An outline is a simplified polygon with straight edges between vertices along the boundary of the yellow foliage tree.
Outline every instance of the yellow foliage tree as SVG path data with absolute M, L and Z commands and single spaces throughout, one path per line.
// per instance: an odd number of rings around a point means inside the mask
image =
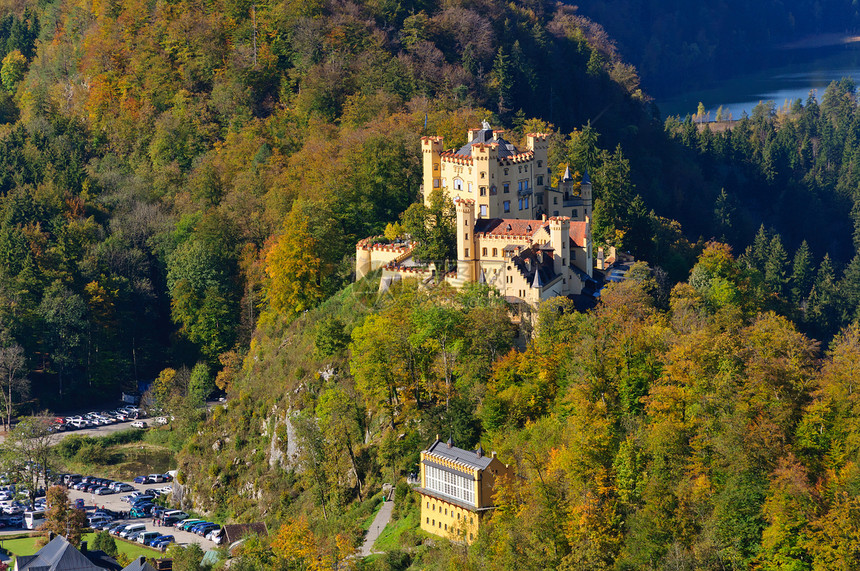
M 321 261 L 316 253 L 317 241 L 309 232 L 308 221 L 299 215 L 295 208 L 286 221 L 283 234 L 275 240 L 266 255 L 266 298 L 269 304 L 269 311 L 290 317 L 297 315 L 314 306 L 324 297 L 320 283 Z

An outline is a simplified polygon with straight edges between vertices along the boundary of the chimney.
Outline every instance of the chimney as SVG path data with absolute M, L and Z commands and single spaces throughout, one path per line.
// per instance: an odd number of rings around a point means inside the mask
M 139 564 L 141 567 L 141 568 L 145 565 L 146 561 L 146 557 L 144 556 L 140 556 L 138 559 Z
M 450 435 L 449 438 L 447 442 L 447 446 L 448 448 L 452 448 L 453 444 L 453 439 Z
M 80 545 L 80 551 L 81 553 L 86 554 L 88 550 L 88 548 L 87 541 L 82 541 Z
M 54 532 L 52 530 L 50 533 L 49 531 L 48 538 L 49 542 L 53 540 L 56 537 Z
M 476 451 L 476 454 L 478 457 L 479 458 L 483 457 L 484 453 L 484 452 L 480 444 Z
M 493 457 L 491 458 L 496 458 L 496 451 L 492 451 L 491 455 Z

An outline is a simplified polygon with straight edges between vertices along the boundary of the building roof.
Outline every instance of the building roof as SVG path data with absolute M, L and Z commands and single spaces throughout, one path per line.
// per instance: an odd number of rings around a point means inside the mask
M 122 571 L 157 571 L 153 566 L 148 563 L 145 556 L 140 556 L 131 563 L 122 569 Z
M 488 457 L 484 455 L 478 455 L 477 451 L 465 450 L 443 442 L 438 439 L 426 450 L 426 454 L 461 464 L 468 468 L 485 470 L 492 460 L 492 457 Z
M 475 234 L 484 234 L 488 235 L 501 236 L 507 235 L 512 236 L 533 236 L 546 222 L 539 220 L 505 219 L 496 218 L 492 219 L 480 219 L 476 221 L 474 229 Z
M 498 159 L 519 154 L 519 150 L 511 143 L 500 137 L 494 137 L 493 131 L 487 123 L 483 123 L 483 128 L 474 132 L 473 139 L 456 151 L 457 155 L 472 156 L 472 146 L 477 144 L 498 145 L 497 154 Z
M 17 558 L 16 568 L 20 571 L 99 571 L 107 570 L 120 571 L 121 567 L 116 561 L 101 551 L 90 551 L 86 549 L 86 542 L 82 542 L 82 551 L 80 551 L 71 544 L 62 536 L 56 536 L 33 556 L 21 556 Z
M 588 223 L 585 221 L 570 221 L 570 237 L 572 242 L 579 247 L 584 247 L 588 235 L 587 231 Z
M 227 543 L 231 544 L 249 535 L 255 534 L 264 537 L 268 536 L 268 531 L 265 523 L 259 522 L 258 523 L 238 524 L 225 524 L 223 528 Z

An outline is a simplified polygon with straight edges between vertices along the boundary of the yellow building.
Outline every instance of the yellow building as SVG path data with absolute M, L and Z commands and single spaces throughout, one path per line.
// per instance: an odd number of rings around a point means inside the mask
M 382 267 L 381 288 L 401 279 L 417 279 L 429 283 L 444 279 L 457 288 L 471 281 L 492 285 L 511 302 L 537 306 L 542 300 L 557 296 L 579 295 L 593 276 L 591 229 L 592 189 L 587 172 L 578 185 L 567 168 L 554 189 L 550 184 L 550 169 L 547 163 L 547 136 L 539 133 L 527 134 L 525 151 L 521 151 L 502 137 L 504 131 L 495 131 L 485 122 L 481 129 L 469 129 L 467 144 L 458 149 L 444 150 L 442 137 L 422 137 L 424 195 L 425 203 L 434 189 L 441 189 L 456 205 L 457 269 L 440 276 L 437 271 L 446 270 L 446 265 L 420 265 L 411 258 L 411 245 L 378 244 L 368 239 L 359 242 L 356 249 L 356 279 L 375 269 Z
M 497 480 L 509 473 L 509 468 L 498 460 L 494 453 L 488 458 L 480 447 L 476 451 L 466 450 L 454 446 L 450 438 L 445 444 L 438 439 L 426 450 L 421 453 L 420 486 L 417 491 L 421 496 L 421 528 L 429 533 L 455 540 L 461 540 L 471 543 L 477 534 L 481 518 L 493 508 L 492 498 Z

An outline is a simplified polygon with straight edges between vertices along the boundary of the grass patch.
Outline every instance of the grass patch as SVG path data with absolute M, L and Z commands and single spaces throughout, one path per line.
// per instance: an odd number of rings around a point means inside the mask
M 361 528 L 366 532 L 370 527 L 376 515 L 383 505 L 382 498 L 382 492 L 380 492 L 366 499 L 356 509 L 356 519 L 361 518 Z M 363 511 L 366 515 L 362 516 Z
M 119 554 L 125 555 L 129 561 L 135 559 L 140 556 L 144 556 L 148 558 L 157 558 L 162 556 L 161 552 L 144 546 L 134 542 L 130 542 L 120 538 L 114 538 Z M 83 540 L 88 542 L 88 545 L 92 545 L 95 540 L 96 533 L 89 533 L 84 536 Z
M 12 539 L 4 539 L 0 540 L 0 545 L 4 551 L 13 557 L 31 555 L 35 554 L 39 549 L 36 545 L 37 540 L 42 536 L 36 535 L 37 536 L 19 537 Z
M 402 548 L 404 542 L 415 545 L 416 532 L 420 524 L 420 513 L 411 511 L 403 518 L 389 523 L 384 529 L 374 544 L 373 549 L 377 551 L 390 551 Z

